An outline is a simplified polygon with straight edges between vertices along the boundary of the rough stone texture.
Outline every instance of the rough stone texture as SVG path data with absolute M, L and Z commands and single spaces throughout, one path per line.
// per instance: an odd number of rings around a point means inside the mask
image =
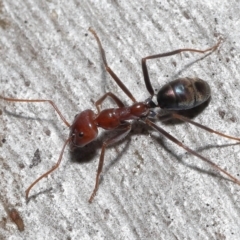
M 48 104 L 7 103 L 0 100 L 0 164 L 1 174 L 0 197 L 0 239 L 171 239 L 239 239 L 240 233 L 240 186 L 226 180 L 209 166 L 178 147 L 147 127 L 135 122 L 133 130 L 127 139 L 107 150 L 103 176 L 98 193 L 92 204 L 87 203 L 93 189 L 102 140 L 110 137 L 109 132 L 100 134 L 100 139 L 79 153 L 79 162 L 74 161 L 68 150 L 65 151 L 62 163 L 58 170 L 37 184 L 30 193 L 32 197 L 27 205 L 24 190 L 39 176 L 53 166 L 68 135 L 68 130 Z M 146 99 L 149 95 L 144 86 L 140 61 L 142 57 L 185 47 L 204 49 L 215 44 L 221 36 L 225 40 L 219 50 L 205 58 L 199 54 L 185 53 L 181 55 L 148 62 L 151 80 L 155 89 L 159 89 L 163 84 L 178 77 L 197 76 L 208 81 L 212 90 L 212 99 L 207 108 L 193 120 L 238 137 L 240 132 L 239 119 L 240 85 L 239 80 L 240 34 L 239 1 L 214 0 L 210 1 L 113 1 L 59 0 L 37 1 L 33 0 L 17 1 L 0 0 L 0 95 L 12 97 L 31 99 L 37 98 L 53 100 L 66 118 L 71 122 L 76 113 L 88 108 L 94 109 L 94 102 L 108 90 L 116 94 L 127 104 L 132 103 L 116 85 L 105 71 L 100 56 L 96 41 L 87 28 L 91 26 L 96 30 L 104 46 L 109 64 L 139 101 Z M 158 124 L 201 154 L 208 157 L 234 175 L 239 177 L 240 167 L 240 145 L 229 145 L 235 143 L 207 133 L 187 124 Z M 25 230 L 21 233 L 8 215 L 13 208 L 17 210 L 24 222 Z M 103 107 L 113 106 L 109 100 Z

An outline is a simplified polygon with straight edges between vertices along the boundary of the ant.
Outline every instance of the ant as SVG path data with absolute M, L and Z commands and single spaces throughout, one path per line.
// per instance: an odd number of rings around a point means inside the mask
M 104 163 L 105 149 L 110 145 L 117 143 L 128 135 L 131 129 L 132 125 L 128 120 L 138 120 L 148 125 L 185 150 L 211 165 L 216 169 L 229 177 L 236 184 L 240 185 L 240 180 L 239 180 L 213 162 L 199 154 L 182 143 L 152 121 L 156 114 L 153 110 L 158 107 L 167 110 L 167 113 L 158 118 L 162 121 L 169 119 L 177 119 L 194 125 L 211 133 L 214 133 L 226 138 L 240 141 L 240 138 L 229 136 L 195 122 L 177 113 L 176 111 L 192 109 L 204 103 L 209 99 L 211 94 L 210 87 L 207 82 L 199 78 L 179 78 L 163 86 L 157 94 L 157 104 L 153 102 L 154 91 L 150 81 L 146 63 L 147 60 L 165 57 L 175 55 L 184 52 L 195 52 L 200 53 L 213 52 L 219 47 L 221 40 L 214 46 L 205 50 L 200 50 L 187 48 L 150 56 L 141 59 L 142 67 L 145 84 L 150 96 L 149 98 L 142 102 L 138 102 L 129 90 L 108 65 L 104 50 L 96 32 L 91 28 L 88 29 L 93 35 L 97 41 L 100 52 L 106 71 L 110 74 L 113 79 L 123 91 L 134 103 L 130 106 L 125 106 L 123 102 L 114 94 L 110 92 L 105 93 L 102 97 L 95 102 L 97 113 L 89 109 L 83 111 L 75 116 L 73 123 L 71 124 L 65 119 L 53 101 L 49 100 L 35 99 L 30 100 L 24 99 L 9 98 L 0 96 L 1 99 L 12 102 L 24 102 L 29 103 L 38 102 L 48 102 L 55 110 L 66 126 L 70 128 L 70 133 L 68 138 L 65 142 L 60 153 L 57 163 L 48 171 L 35 180 L 26 190 L 26 199 L 28 200 L 29 193 L 33 186 L 43 178 L 48 176 L 52 172 L 58 168 L 61 162 L 65 147 L 69 144 L 71 152 L 78 147 L 82 147 L 95 140 L 98 135 L 98 128 L 100 127 L 106 130 L 118 130 L 118 134 L 104 141 L 102 147 L 98 167 L 94 189 L 89 199 L 89 203 L 92 202 L 98 190 L 100 176 Z M 100 110 L 102 104 L 108 96 L 115 102 L 118 107 Z

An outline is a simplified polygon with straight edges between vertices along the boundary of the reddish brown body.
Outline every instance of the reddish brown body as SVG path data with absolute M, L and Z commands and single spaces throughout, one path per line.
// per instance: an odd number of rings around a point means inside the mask
M 113 130 L 118 128 L 122 125 L 125 125 L 125 121 L 137 119 L 142 118 L 147 116 L 149 112 L 149 107 L 147 103 L 143 102 L 138 102 L 140 103 L 136 103 L 129 107 L 115 108 L 106 109 L 97 114 L 96 114 L 91 110 L 86 110 L 77 115 L 76 116 L 74 121 L 70 129 L 70 147 L 73 151 L 77 147 L 82 147 L 96 139 L 98 134 L 98 126 L 106 130 Z

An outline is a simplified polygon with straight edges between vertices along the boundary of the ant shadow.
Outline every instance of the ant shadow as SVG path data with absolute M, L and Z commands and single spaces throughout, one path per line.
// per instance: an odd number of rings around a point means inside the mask
M 24 115 L 20 115 L 22 114 L 15 113 L 6 109 L 6 108 L 5 106 L 3 110 L 4 112 L 5 113 L 10 116 L 18 119 L 22 119 L 28 121 L 29 121 L 46 122 L 47 124 L 52 126 L 56 131 L 56 132 L 61 133 L 62 131 L 62 129 L 61 128 L 57 126 L 56 122 L 54 120 L 41 117 L 31 117 Z M 64 137 L 62 138 L 65 140 L 67 140 Z
M 178 78 L 180 74 L 181 74 L 189 68 L 193 66 L 195 64 L 201 61 L 206 58 L 210 55 L 214 53 L 214 51 L 212 52 L 210 52 L 201 57 L 197 58 L 197 59 L 192 61 L 189 63 L 184 65 L 181 70 L 180 70 L 171 77 L 174 79 Z
M 70 151 L 70 154 L 71 162 L 79 164 L 85 164 L 90 162 L 98 155 L 100 159 L 100 154 L 101 150 L 104 140 L 110 139 L 109 134 L 111 137 L 115 135 L 117 131 L 108 131 L 106 132 L 101 133 L 98 139 L 92 142 L 81 148 L 77 148 L 72 151 Z M 117 149 L 118 154 L 117 155 L 113 160 L 109 161 L 108 160 L 107 152 L 105 152 L 104 161 L 103 174 L 100 175 L 99 183 L 101 183 L 103 179 L 105 173 L 106 173 L 115 165 L 116 165 L 121 158 L 124 153 L 128 150 L 130 143 L 131 139 L 128 135 L 126 140 L 125 138 L 118 142 L 107 147 L 107 149 L 117 148 L 116 147 L 116 146 L 122 144 L 124 141 L 124 145 L 119 152 Z M 95 178 L 95 173 L 93 173 L 93 177 Z M 98 162 L 97 160 L 97 166 L 98 164 L 99 160 Z
M 62 129 L 56 124 L 54 120 L 44 118 L 40 117 L 31 117 L 18 114 L 10 111 L 5 108 L 7 107 L 4 107 L 4 112 L 8 115 L 10 116 L 18 119 L 22 119 L 26 121 L 34 121 L 43 122 L 47 122 L 47 124 L 52 126 L 56 131 L 57 132 L 61 134 L 61 138 L 64 139 L 64 136 L 60 133 L 62 133 Z
M 103 174 L 100 175 L 100 183 L 101 183 L 105 174 L 115 165 L 116 165 L 121 158 L 127 151 L 134 136 L 138 136 L 139 134 L 143 135 L 147 137 L 149 135 L 149 131 L 152 131 L 152 128 L 140 121 L 136 121 L 132 123 L 132 129 L 127 138 L 120 141 L 108 147 L 107 149 L 115 148 L 116 146 L 121 144 L 125 142 L 124 146 L 120 150 L 115 158 L 109 162 L 107 159 L 107 154 L 105 155 L 105 159 L 103 171 Z M 100 151 L 102 147 L 103 140 L 109 138 L 109 132 L 112 135 L 116 134 L 116 131 L 108 131 L 102 133 L 99 138 L 99 139 L 89 144 L 82 148 L 78 148 L 71 152 L 71 160 L 76 163 L 87 163 L 93 160 L 96 156 L 97 153 L 100 158 Z M 233 182 L 233 181 L 221 175 L 217 172 L 210 170 L 205 170 L 194 165 L 194 163 L 190 164 L 183 160 L 183 154 L 179 155 L 175 154 L 173 149 L 169 148 L 165 142 L 167 139 L 163 136 L 152 136 L 157 143 L 167 152 L 172 156 L 181 164 L 200 173 L 206 174 L 214 177 L 228 181 Z M 231 144 L 220 144 L 222 145 L 215 144 L 211 144 L 195 149 L 197 153 L 210 149 L 222 148 L 237 145 L 239 145 L 240 143 L 233 143 Z M 171 122 L 160 122 L 167 125 L 170 124 L 174 124 Z M 187 112 L 186 110 L 186 114 L 190 114 Z
M 26 204 L 27 204 L 32 200 L 37 198 L 37 197 L 51 192 L 53 189 L 52 187 L 42 190 L 40 190 L 36 193 L 29 196 L 26 200 Z

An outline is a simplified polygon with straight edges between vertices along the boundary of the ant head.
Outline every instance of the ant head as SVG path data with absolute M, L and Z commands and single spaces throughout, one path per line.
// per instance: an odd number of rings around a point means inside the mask
M 71 136 L 70 145 L 70 149 L 73 150 L 78 147 L 82 147 L 96 139 L 97 135 L 98 135 L 98 131 L 96 123 L 94 121 L 95 115 L 93 111 L 91 110 L 86 110 L 76 115 L 73 123 L 70 128 L 70 138 Z

